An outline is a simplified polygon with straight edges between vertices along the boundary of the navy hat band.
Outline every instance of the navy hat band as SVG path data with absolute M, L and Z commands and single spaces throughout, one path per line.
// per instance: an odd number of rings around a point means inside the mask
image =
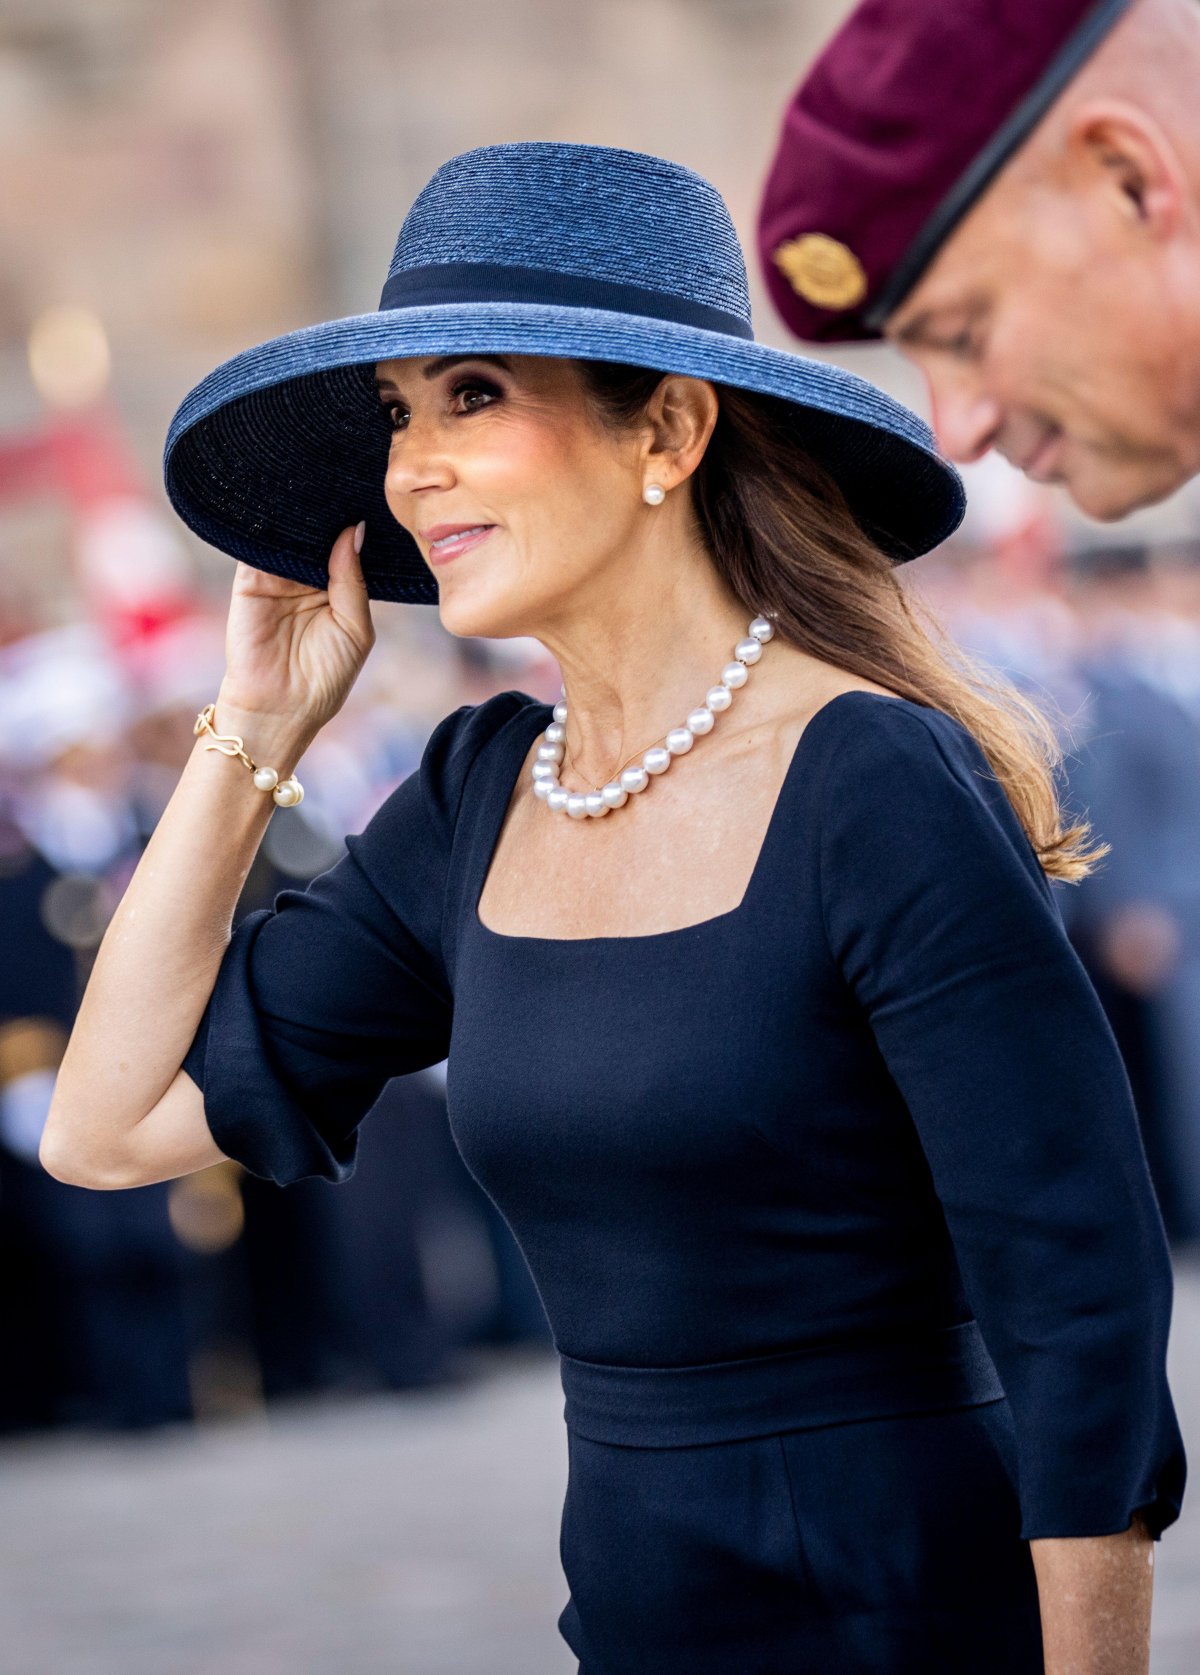
M 753 340 L 753 324 L 739 315 L 659 290 L 579 275 L 504 264 L 450 263 L 396 271 L 385 283 L 379 304 L 381 310 L 473 302 L 493 302 L 589 308 L 674 322 L 680 325 Z

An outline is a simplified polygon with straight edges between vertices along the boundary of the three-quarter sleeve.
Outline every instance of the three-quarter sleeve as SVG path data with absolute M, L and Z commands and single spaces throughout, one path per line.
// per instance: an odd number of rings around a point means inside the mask
M 426 745 L 420 765 L 384 802 L 361 834 L 348 836 L 342 859 L 303 889 L 283 889 L 270 908 L 250 913 L 233 930 L 212 993 L 182 1067 L 203 1091 L 206 1120 L 219 1148 L 253 1174 L 285 1184 L 310 1175 L 343 1182 L 354 1170 L 359 1125 L 390 1078 L 439 1063 L 448 1053 L 453 1001 L 442 951 L 442 922 L 451 838 L 467 771 L 483 741 L 514 709 L 522 694 L 504 693 L 482 705 L 461 707 L 438 724 Z
M 1062 927 L 1052 890 L 1016 815 L 974 737 L 949 716 L 869 693 L 843 707 L 819 766 L 820 882 L 829 951 L 868 1024 L 922 1143 L 972 1308 L 1011 1405 L 1017 1438 L 1023 1538 L 1086 1536 L 1120 1532 L 1140 1510 L 1155 1537 L 1179 1515 L 1185 1475 L 1184 1453 L 1164 1367 L 1173 1289 L 1168 1251 L 1123 1061 L 1097 996 Z

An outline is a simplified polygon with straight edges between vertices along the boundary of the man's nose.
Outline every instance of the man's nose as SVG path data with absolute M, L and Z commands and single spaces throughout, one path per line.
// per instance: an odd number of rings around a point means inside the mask
M 1003 411 L 1000 404 L 973 381 L 937 377 L 927 372 L 933 427 L 941 450 L 951 460 L 965 464 L 974 462 L 994 446 L 1002 427 Z

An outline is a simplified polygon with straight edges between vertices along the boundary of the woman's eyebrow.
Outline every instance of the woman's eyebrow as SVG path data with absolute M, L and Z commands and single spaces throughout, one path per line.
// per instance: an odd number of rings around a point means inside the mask
M 423 370 L 423 377 L 428 380 L 432 380 L 451 367 L 466 361 L 488 363 L 496 366 L 506 372 L 511 372 L 511 364 L 505 357 L 498 355 L 466 355 L 460 354 L 441 357 L 429 363 Z
M 486 363 L 494 365 L 506 372 L 511 373 L 511 364 L 505 357 L 497 355 L 460 355 L 443 356 L 433 360 L 423 370 L 423 377 L 427 380 L 433 380 L 454 365 L 469 361 L 473 363 Z M 396 389 L 397 387 L 391 378 L 377 376 L 374 381 L 377 389 Z

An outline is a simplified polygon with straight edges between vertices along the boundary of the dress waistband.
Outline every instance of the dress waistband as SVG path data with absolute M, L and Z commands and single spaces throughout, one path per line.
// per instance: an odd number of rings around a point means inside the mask
M 971 1407 L 1002 1398 L 1005 1394 L 975 1320 L 959 1324 L 845 1345 L 815 1347 L 766 1356 L 696 1365 L 647 1367 L 591 1362 L 560 1354 L 567 1426 L 589 1440 L 638 1447 L 680 1447 L 740 1439 L 900 1413 Z

